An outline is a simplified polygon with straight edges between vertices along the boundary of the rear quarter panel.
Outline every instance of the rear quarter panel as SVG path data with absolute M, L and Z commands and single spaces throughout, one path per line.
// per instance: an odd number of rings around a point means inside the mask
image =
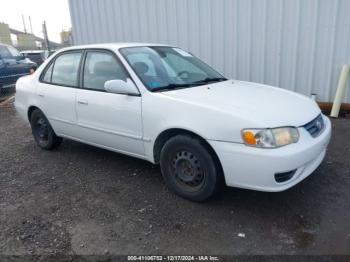
M 35 106 L 36 104 L 35 98 L 36 86 L 33 76 L 26 76 L 18 79 L 16 83 L 15 105 L 16 110 L 23 120 L 27 121 L 28 123 L 28 118 L 27 111 L 28 113 L 28 108 L 33 105 Z

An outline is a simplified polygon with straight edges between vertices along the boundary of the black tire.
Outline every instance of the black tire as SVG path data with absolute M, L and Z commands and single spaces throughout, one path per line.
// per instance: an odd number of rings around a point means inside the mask
M 160 156 L 160 164 L 163 177 L 168 187 L 178 195 L 186 199 L 193 201 L 202 201 L 206 200 L 215 194 L 222 185 L 222 174 L 218 164 L 214 156 L 209 151 L 201 140 L 187 135 L 178 135 L 169 139 L 162 148 Z
M 32 113 L 30 118 L 30 122 L 33 136 L 38 146 L 46 150 L 51 150 L 56 148 L 61 144 L 62 140 L 62 138 L 57 136 L 53 130 L 49 122 L 41 110 L 37 109 L 35 109 Z

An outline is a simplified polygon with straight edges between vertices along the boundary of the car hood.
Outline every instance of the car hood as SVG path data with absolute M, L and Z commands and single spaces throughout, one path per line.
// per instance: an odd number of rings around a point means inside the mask
M 203 107 L 210 110 L 214 110 L 228 114 L 244 119 L 249 120 L 250 123 L 254 123 L 256 127 L 302 126 L 316 117 L 320 112 L 318 105 L 311 99 L 303 95 L 279 88 L 260 84 L 233 80 L 226 81 L 195 87 L 164 92 L 161 93 L 168 97 L 188 103 Z

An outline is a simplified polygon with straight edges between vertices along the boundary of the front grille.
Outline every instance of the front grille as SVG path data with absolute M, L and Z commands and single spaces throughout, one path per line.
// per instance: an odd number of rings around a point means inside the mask
M 320 135 L 324 128 L 324 121 L 321 114 L 314 119 L 308 123 L 303 126 L 310 134 L 311 136 L 315 138 L 316 137 L 319 135 Z

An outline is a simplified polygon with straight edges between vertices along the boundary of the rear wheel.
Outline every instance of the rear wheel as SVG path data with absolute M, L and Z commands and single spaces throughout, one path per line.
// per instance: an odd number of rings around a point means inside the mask
M 35 109 L 32 113 L 30 118 L 30 122 L 32 130 L 32 133 L 36 142 L 38 146 L 44 149 L 49 150 L 56 148 L 61 144 L 62 140 L 62 138 L 57 136 L 54 132 L 49 122 L 43 113 L 39 109 Z
M 221 185 L 221 173 L 217 163 L 212 155 L 202 142 L 198 139 L 187 135 L 179 135 L 169 139 L 165 144 L 161 151 L 160 159 L 160 163 L 162 174 L 168 187 L 181 197 L 194 201 L 203 201 L 214 195 Z

